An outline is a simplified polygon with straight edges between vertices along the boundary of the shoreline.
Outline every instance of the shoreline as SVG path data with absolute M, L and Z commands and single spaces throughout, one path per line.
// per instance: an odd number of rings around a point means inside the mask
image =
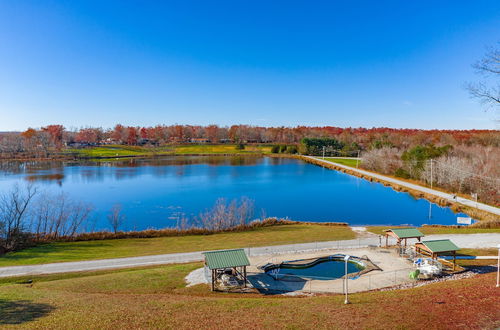
M 498 220 L 499 216 L 490 212 L 465 205 L 458 202 L 451 202 L 449 199 L 425 192 L 403 186 L 403 185 L 388 181 L 375 177 L 375 175 L 383 176 L 393 180 L 403 181 L 398 179 L 394 179 L 385 175 L 374 173 L 372 177 L 369 171 L 363 170 L 362 171 L 367 173 L 361 173 L 356 169 L 331 162 L 307 156 L 300 155 L 295 157 L 306 162 L 323 167 L 361 178 L 371 182 L 381 183 L 385 186 L 390 187 L 395 191 L 408 193 L 415 198 L 419 199 L 423 198 L 433 203 L 443 207 L 448 207 L 455 213 L 463 213 L 468 215 L 476 220 L 485 221 L 491 221 Z M 424 186 L 416 184 L 411 184 L 414 185 L 419 186 L 424 189 L 430 189 Z M 485 205 L 492 207 L 496 207 L 486 204 Z M 446 194 L 450 194 L 452 193 L 442 192 Z
M 0 158 L 0 162 L 5 161 L 29 162 L 74 161 L 94 161 L 107 160 L 111 161 L 115 160 L 138 159 L 157 159 L 163 157 L 232 157 L 232 156 L 239 157 L 259 157 L 282 158 L 299 159 L 307 163 L 338 171 L 347 174 L 361 178 L 371 182 L 381 183 L 385 186 L 390 187 L 397 192 L 403 192 L 408 193 L 413 197 L 419 199 L 423 198 L 442 207 L 448 207 L 455 213 L 464 213 L 476 220 L 485 221 L 489 221 L 498 220 L 499 216 L 490 212 L 456 202 L 451 202 L 449 199 L 414 189 L 406 187 L 402 185 L 375 177 L 376 175 L 386 177 L 393 180 L 404 181 L 399 179 L 365 170 L 361 174 L 357 169 L 308 156 L 295 154 L 273 153 L 244 152 L 240 153 L 191 153 L 181 154 L 177 153 L 167 154 L 135 155 L 102 156 L 90 157 L 65 157 L 43 158 L 8 158 L 4 159 Z M 421 187 L 423 189 L 430 189 L 418 183 L 407 183 L 409 184 Z M 453 194 L 444 190 L 444 191 L 435 189 L 444 194 Z M 483 204 L 490 207 L 497 207 L 489 204 Z

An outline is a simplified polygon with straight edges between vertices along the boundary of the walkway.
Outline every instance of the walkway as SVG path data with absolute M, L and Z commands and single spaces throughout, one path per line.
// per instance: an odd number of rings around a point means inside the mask
M 166 264 L 202 261 L 203 259 L 202 251 L 193 252 L 157 255 L 125 258 L 108 259 L 58 263 L 35 265 L 0 267 L 0 277 L 19 276 L 71 272 L 102 270 L 120 268 L 126 268 Z M 332 249 L 344 249 L 361 248 L 371 246 L 378 246 L 380 243 L 379 237 L 375 237 L 369 238 L 363 238 L 350 240 L 319 242 L 246 248 L 245 249 L 248 256 L 271 255 L 290 253 L 296 253 L 309 252 L 317 250 Z M 495 248 L 500 242 L 500 233 L 483 234 L 443 235 L 450 239 L 460 247 L 466 248 L 470 247 Z M 424 237 L 427 239 L 439 239 L 442 235 L 432 235 Z
M 332 164 L 338 167 L 362 174 L 371 177 L 388 182 L 425 193 L 434 195 L 443 198 L 447 199 L 451 202 L 454 202 L 474 208 L 476 208 L 493 214 L 500 215 L 500 208 L 481 203 L 477 203 L 472 200 L 464 198 L 458 196 L 454 199 L 454 195 L 407 182 L 379 174 L 340 164 L 326 160 L 324 160 L 319 157 L 307 156 L 303 156 L 305 157 L 328 164 Z

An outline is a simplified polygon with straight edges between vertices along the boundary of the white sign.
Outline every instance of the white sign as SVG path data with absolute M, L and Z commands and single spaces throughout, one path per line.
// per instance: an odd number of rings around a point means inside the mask
M 460 224 L 464 224 L 468 225 L 472 224 L 472 219 L 469 217 L 457 217 L 457 223 Z

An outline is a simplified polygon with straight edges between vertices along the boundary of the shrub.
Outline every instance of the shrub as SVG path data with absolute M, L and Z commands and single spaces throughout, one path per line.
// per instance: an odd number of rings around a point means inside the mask
M 243 150 L 245 149 L 245 145 L 244 144 L 240 142 L 240 143 L 237 144 L 235 148 L 237 150 Z
M 395 172 L 395 176 L 398 177 L 408 179 L 410 178 L 410 174 L 404 169 L 400 167 Z
M 279 153 L 280 149 L 279 145 L 274 145 L 273 147 L 272 145 L 271 152 L 272 153 Z
M 285 145 L 280 145 L 279 150 L 280 148 L 279 152 L 281 153 L 285 153 L 287 148 L 287 146 Z
M 295 145 L 291 145 L 287 147 L 286 152 L 290 154 L 296 154 L 298 151 L 296 146 Z
M 331 138 L 305 138 L 300 142 L 304 147 L 306 154 L 311 155 L 321 155 L 323 151 L 323 148 L 325 148 L 325 151 L 328 156 L 333 156 L 337 155 L 338 151 L 344 147 L 343 143 L 335 139 Z

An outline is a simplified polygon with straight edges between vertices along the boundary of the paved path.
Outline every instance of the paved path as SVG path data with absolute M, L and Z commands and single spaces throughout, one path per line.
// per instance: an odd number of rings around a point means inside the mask
M 464 198 L 458 196 L 454 199 L 452 194 L 450 194 L 418 185 L 410 183 L 383 175 L 347 166 L 326 160 L 324 160 L 318 157 L 308 156 L 303 156 L 305 157 L 329 164 L 330 164 L 368 176 L 409 188 L 415 190 L 434 195 L 443 198 L 447 199 L 451 202 L 459 203 L 464 205 L 482 210 L 498 215 L 500 215 L 500 208 L 481 203 L 477 203 L 472 200 Z
M 195 252 L 168 254 L 136 257 L 83 261 L 21 266 L 0 267 L 0 277 L 19 276 L 24 276 L 40 274 L 87 271 L 136 267 L 154 265 L 200 261 L 203 260 L 202 251 Z M 378 246 L 380 242 L 378 235 L 373 237 L 350 240 L 318 242 L 249 248 L 245 248 L 246 253 L 250 256 L 303 252 L 326 249 L 342 249 L 367 247 L 371 245 Z M 500 242 L 500 233 L 490 233 L 488 234 L 435 235 L 426 236 L 426 239 L 438 239 L 443 237 L 452 239 L 459 247 L 467 248 L 476 247 L 488 248 L 489 247 L 497 247 Z

